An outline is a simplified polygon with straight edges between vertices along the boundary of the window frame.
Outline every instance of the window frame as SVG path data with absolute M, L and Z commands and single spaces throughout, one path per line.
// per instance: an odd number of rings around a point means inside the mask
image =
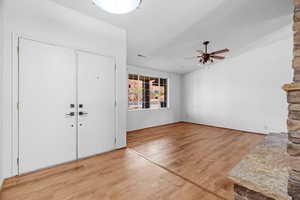
M 127 77 L 127 110 L 128 112 L 143 111 L 154 111 L 169 110 L 170 108 L 170 78 L 165 76 L 155 75 L 149 75 L 142 73 L 128 72 Z M 159 85 L 160 83 L 160 79 L 166 79 L 167 81 L 167 106 L 162 108 L 141 108 L 129 110 L 128 95 L 128 85 L 129 75 L 134 75 L 138 76 L 138 81 L 141 75 L 142 76 L 152 78 L 158 78 L 159 80 Z

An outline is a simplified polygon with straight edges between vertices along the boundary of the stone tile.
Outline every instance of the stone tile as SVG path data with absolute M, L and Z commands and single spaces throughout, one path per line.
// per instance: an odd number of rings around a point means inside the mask
M 289 133 L 289 136 L 294 137 L 298 138 L 296 136 L 296 135 L 298 136 L 300 132 L 300 120 L 294 120 L 290 119 L 288 120 L 287 121 L 287 125 Z M 297 132 L 298 130 L 299 132 Z
M 300 0 L 294 0 L 295 9 L 296 8 L 300 6 Z
M 275 200 L 275 199 L 268 197 L 262 194 L 257 192 L 244 187 L 239 185 L 235 184 L 234 188 L 235 194 L 235 200 Z
M 293 30 L 296 31 L 300 31 L 300 22 L 296 22 L 298 21 L 294 22 L 293 26 Z
M 293 62 L 293 68 L 295 69 L 299 69 L 300 67 L 300 57 L 294 57 Z M 297 27 L 298 31 L 300 31 L 300 21 L 299 23 L 299 27 Z
M 294 44 L 293 53 L 294 57 L 300 57 L 300 45 L 298 44 L 299 45 Z
M 300 0 L 295 0 L 293 1 L 295 6 L 296 8 L 299 4 L 300 6 Z
M 288 103 L 295 104 L 300 104 L 300 91 L 289 91 L 287 95 L 287 97 Z M 299 70 L 300 68 L 300 56 L 299 58 Z
M 288 128 L 290 131 L 288 133 L 288 137 L 289 141 L 290 141 L 296 144 L 300 144 L 300 131 L 296 131 L 300 129 L 297 129 L 297 125 L 295 124 L 295 120 L 288 120 Z M 297 122 L 298 124 L 298 121 Z
M 296 12 L 295 14 L 294 12 L 294 18 L 293 19 L 295 23 L 296 21 L 296 23 L 300 21 L 300 12 Z
M 289 142 L 287 146 L 287 151 L 290 156 L 293 156 L 300 157 L 300 144 L 296 144 L 291 142 Z
M 292 200 L 296 200 L 300 199 L 300 184 L 299 184 L 295 182 L 290 179 L 288 185 L 288 194 L 294 199 Z
M 294 32 L 294 45 L 299 45 L 300 43 L 300 32 L 299 31 L 295 31 L 297 32 Z M 293 20 L 298 20 L 299 23 L 300 19 L 300 12 L 296 14 L 295 13 L 294 18 L 297 18 Z
M 247 193 L 248 189 L 244 187 L 237 184 L 234 184 L 234 189 L 235 193 L 236 193 L 241 196 L 247 196 Z
M 292 111 L 299 111 L 300 113 L 300 104 L 289 104 L 289 110 Z M 298 72 L 300 77 L 300 70 Z
M 290 110 L 289 115 L 289 119 L 298 120 L 300 120 L 300 111 L 294 111 Z
M 235 194 L 235 200 L 248 200 L 247 197 L 239 195 L 240 194 Z
M 289 156 L 289 165 L 290 169 L 300 172 L 300 157 Z
M 293 180 L 295 181 L 293 182 L 297 182 L 297 179 L 299 183 L 300 181 L 300 172 L 294 170 L 290 170 L 289 173 L 289 178 Z
M 294 70 L 294 76 L 293 81 L 296 82 L 300 82 L 300 70 Z M 300 52 L 300 51 L 299 50 L 299 52 Z

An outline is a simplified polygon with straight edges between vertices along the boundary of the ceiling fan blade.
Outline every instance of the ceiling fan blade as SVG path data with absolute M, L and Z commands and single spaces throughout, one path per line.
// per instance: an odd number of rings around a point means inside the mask
M 224 59 L 226 58 L 222 56 L 218 56 L 212 55 L 211 58 L 218 59 Z
M 195 51 L 201 54 L 204 54 L 204 51 L 202 50 L 197 50 Z
M 195 56 L 191 57 L 186 57 L 183 59 L 187 60 L 192 59 L 197 59 L 203 57 L 201 56 Z
M 210 53 L 212 55 L 224 53 L 229 52 L 229 49 L 226 48 L 226 49 L 221 50 Z
M 187 57 L 183 58 L 186 60 L 195 59 L 198 57 L 194 56 L 196 57 Z

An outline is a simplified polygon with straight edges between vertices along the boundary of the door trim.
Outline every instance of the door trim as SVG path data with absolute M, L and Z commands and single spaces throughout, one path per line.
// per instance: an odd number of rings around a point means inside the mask
M 11 165 L 11 176 L 16 176 L 20 175 L 19 172 L 19 164 L 18 166 L 19 158 L 19 109 L 18 105 L 19 99 L 19 51 L 19 43 L 20 39 L 30 40 L 32 41 L 63 48 L 72 49 L 77 58 L 77 52 L 84 52 L 101 56 L 109 57 L 113 59 L 117 67 L 116 56 L 108 55 L 103 54 L 87 50 L 84 50 L 79 48 L 66 46 L 49 42 L 43 39 L 36 39 L 30 36 L 24 34 L 12 32 L 11 35 L 11 109 Z M 118 104 L 115 107 L 115 119 L 114 123 L 115 135 L 117 141 L 117 134 L 118 126 L 117 122 L 118 112 Z M 117 70 L 115 70 L 115 98 L 117 102 L 117 81 L 116 77 Z M 78 58 L 76 61 L 76 71 L 78 67 Z M 117 149 L 116 142 L 113 150 Z M 77 149 L 77 160 L 78 158 L 78 147 Z M 78 140 L 77 143 L 78 146 Z

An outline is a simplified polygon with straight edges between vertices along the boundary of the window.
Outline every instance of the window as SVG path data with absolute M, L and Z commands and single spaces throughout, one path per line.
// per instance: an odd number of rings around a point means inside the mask
M 167 91 L 168 93 L 168 79 L 164 78 L 151 77 L 147 76 L 133 74 L 129 74 L 128 79 L 128 109 L 130 110 L 147 109 L 154 109 L 167 108 L 168 96 Z

